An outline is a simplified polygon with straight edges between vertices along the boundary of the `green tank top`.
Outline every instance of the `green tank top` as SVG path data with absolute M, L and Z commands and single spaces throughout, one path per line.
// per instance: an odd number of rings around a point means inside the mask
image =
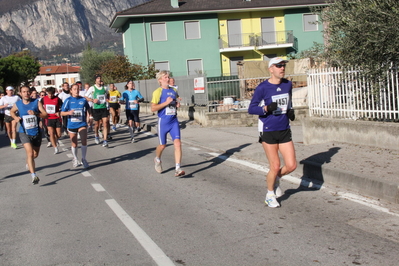
M 93 99 L 97 99 L 100 101 L 98 102 L 93 104 L 93 109 L 100 109 L 107 108 L 106 103 L 106 91 L 104 87 L 102 87 L 99 89 L 94 85 L 93 84 L 94 90 L 93 95 Z

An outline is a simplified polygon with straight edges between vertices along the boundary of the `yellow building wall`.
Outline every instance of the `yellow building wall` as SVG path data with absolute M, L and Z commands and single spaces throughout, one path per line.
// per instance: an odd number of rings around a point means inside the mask
M 283 10 L 275 10 L 273 11 L 243 12 L 237 13 L 223 14 L 219 14 L 219 28 L 220 36 L 222 40 L 227 42 L 227 33 L 228 35 L 227 22 L 228 20 L 237 19 L 241 19 L 241 30 L 242 34 L 261 34 L 261 18 L 274 17 L 275 31 L 285 31 L 284 14 Z M 285 53 L 285 49 L 274 49 L 272 50 L 252 51 L 232 52 L 221 54 L 222 70 L 223 74 L 230 74 L 230 62 L 229 57 L 234 57 L 243 56 L 244 61 L 262 61 L 264 53 L 269 54 L 276 54 L 280 56 Z

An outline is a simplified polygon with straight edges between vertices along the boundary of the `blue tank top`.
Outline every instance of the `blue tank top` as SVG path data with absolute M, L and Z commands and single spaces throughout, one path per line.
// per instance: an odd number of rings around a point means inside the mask
M 31 136 L 35 136 L 39 134 L 40 133 L 39 126 L 39 120 L 37 116 L 35 115 L 29 115 L 28 112 L 30 110 L 34 111 L 36 114 L 39 113 L 38 103 L 38 99 L 31 99 L 29 103 L 28 104 L 24 104 L 22 100 L 16 102 L 16 105 L 18 109 L 19 115 L 22 119 L 21 120 L 21 125 L 18 132 L 20 133 L 24 133 Z
M 79 96 L 75 98 L 75 97 L 70 96 L 72 97 L 67 98 L 64 102 L 61 109 L 63 112 L 67 112 L 71 110 L 75 110 L 74 111 L 73 115 L 68 115 L 68 120 L 67 127 L 71 129 L 76 129 L 87 126 L 86 117 L 86 111 L 88 110 L 89 106 L 87 100 L 83 97 Z

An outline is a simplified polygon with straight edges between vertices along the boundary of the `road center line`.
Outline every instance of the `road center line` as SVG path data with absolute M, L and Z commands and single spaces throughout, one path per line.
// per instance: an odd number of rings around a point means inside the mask
M 173 262 L 157 245 L 145 232 L 123 209 L 114 199 L 107 199 L 106 202 L 109 206 L 128 229 L 158 265 L 166 266 L 171 265 L 175 265 Z

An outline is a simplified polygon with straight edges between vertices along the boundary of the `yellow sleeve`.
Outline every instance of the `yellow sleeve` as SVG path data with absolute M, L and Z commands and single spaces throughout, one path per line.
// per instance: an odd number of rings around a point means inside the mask
M 152 97 L 151 103 L 158 104 L 160 101 L 162 92 L 162 88 L 161 87 L 157 89 L 153 92 Z

